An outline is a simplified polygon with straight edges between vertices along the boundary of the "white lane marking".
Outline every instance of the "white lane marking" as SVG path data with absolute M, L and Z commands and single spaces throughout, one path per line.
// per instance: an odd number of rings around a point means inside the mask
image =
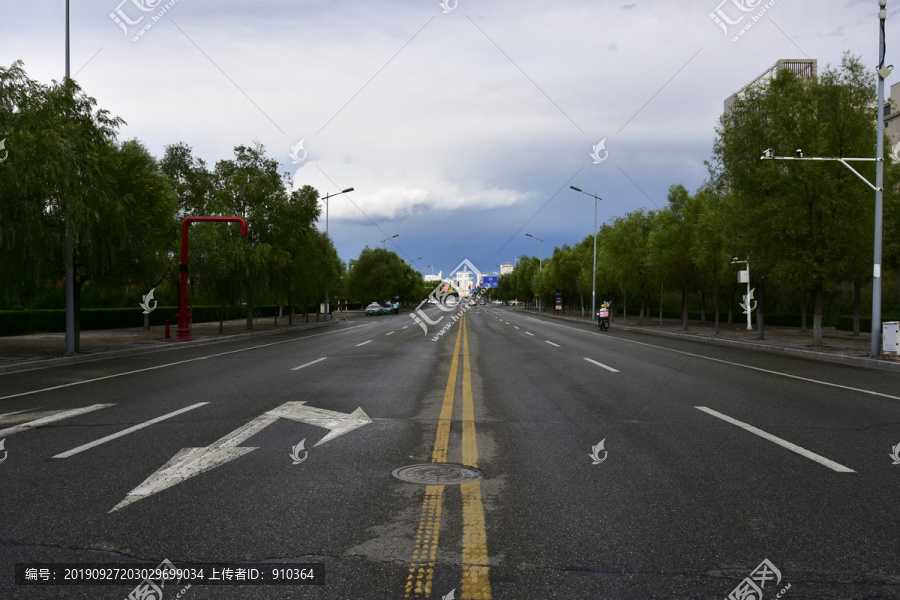
M 405 326 L 401 329 L 405 329 L 409 327 L 408 326 Z
M 69 457 L 112 440 L 121 437 L 149 426 L 207 404 L 209 402 L 201 402 L 153 419 L 99 439 L 54 456 L 51 458 L 61 459 Z
M 224 352 L 145 368 L 79 381 L 59 385 L 0 397 L 0 400 L 2 400 L 70 387 L 119 377 L 193 362 L 221 356 L 253 350 L 316 337 L 349 331 L 356 328 L 363 327 L 369 324 L 351 326 L 344 329 L 305 336 L 242 349 Z
M 552 342 L 548 340 L 545 340 L 545 342 L 551 345 L 556 347 L 560 347 L 560 345 Z
M 604 336 L 604 334 L 550 322 L 544 323 L 592 335 L 604 337 L 608 339 L 639 345 L 706 360 L 757 371 L 816 384 L 897 400 L 900 400 L 900 396 L 892 395 L 870 390 L 817 380 L 805 377 L 748 365 L 674 349 L 624 338 Z
M 33 428 L 38 427 L 69 418 L 97 410 L 113 406 L 116 404 L 96 404 L 91 406 L 64 411 L 32 421 L 24 423 L 8 428 L 0 430 L 0 437 L 4 437 L 10 435 Z
M 605 369 L 612 372 L 616 373 L 620 372 L 618 370 L 601 363 L 590 358 L 585 357 L 584 359 L 589 362 Z
M 519 329 L 519 327 L 515 326 L 514 327 L 515 329 Z
M 384 334 L 387 336 L 394 334 L 392 333 L 396 333 L 393 331 L 388 333 Z
M 5 417 L 16 415 L 23 413 L 30 412 L 35 412 L 39 411 L 41 407 L 30 409 L 25 409 L 8 413 L 0 414 L 0 422 L 2 422 Z
M 744 429 L 761 437 L 825 466 L 835 471 L 845 473 L 855 473 L 855 471 L 828 459 L 796 445 L 759 429 L 755 427 L 732 418 L 709 408 L 701 406 L 696 406 L 697 409 Z
M 312 365 L 322 361 L 326 360 L 327 357 L 323 357 L 318 359 L 317 359 L 299 366 L 295 367 L 290 370 L 295 371 L 296 371 Z
M 525 333 L 528 335 L 533 336 L 534 336 L 534 334 L 526 331 Z
M 206 447 L 200 448 L 183 448 L 175 456 L 138 486 L 129 492 L 123 500 L 108 512 L 113 512 L 136 501 L 149 496 L 230 461 L 256 449 L 256 447 L 237 447 L 242 443 L 281 417 L 331 430 L 315 446 L 369 423 L 370 419 L 360 407 L 352 413 L 346 414 L 305 405 L 305 400 L 286 403 L 261 415 Z
M 373 340 L 368 340 L 359 344 L 356 344 L 357 347 L 365 345 L 371 342 Z

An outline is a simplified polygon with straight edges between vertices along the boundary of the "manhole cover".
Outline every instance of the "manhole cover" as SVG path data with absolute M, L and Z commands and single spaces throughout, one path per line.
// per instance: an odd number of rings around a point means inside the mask
M 482 479 L 482 473 L 477 469 L 463 465 L 442 463 L 429 463 L 405 466 L 391 471 L 394 477 L 407 482 L 426 485 L 454 485 Z

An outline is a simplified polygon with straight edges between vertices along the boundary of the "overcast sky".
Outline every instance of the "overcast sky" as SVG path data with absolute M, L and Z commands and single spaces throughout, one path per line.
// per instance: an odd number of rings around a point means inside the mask
M 598 224 L 642 207 L 652 210 L 665 206 L 668 186 L 679 182 L 693 192 L 702 184 L 724 99 L 782 58 L 817 58 L 820 72 L 849 50 L 874 69 L 878 46 L 878 0 L 718 0 L 586 1 L 366 0 L 72 0 L 71 12 L 71 69 L 74 78 L 101 106 L 126 121 L 119 139 L 138 138 L 159 158 L 167 145 L 183 141 L 210 164 L 233 157 L 233 147 L 258 142 L 291 173 L 295 186 L 311 184 L 323 194 L 354 186 L 355 192 L 331 199 L 329 232 L 345 261 L 397 234 L 387 245 L 426 273 L 450 270 L 467 257 L 485 274 L 523 253 L 539 255 L 540 244 L 525 233 L 542 238 L 544 258 L 564 244 L 574 244 L 593 232 L 594 200 L 569 189 L 570 184 L 600 196 Z M 46 83 L 65 76 L 64 0 L 6 0 L 0 3 L 0 65 L 23 59 L 28 76 Z M 900 6 L 891 0 L 887 20 L 887 64 L 900 46 Z

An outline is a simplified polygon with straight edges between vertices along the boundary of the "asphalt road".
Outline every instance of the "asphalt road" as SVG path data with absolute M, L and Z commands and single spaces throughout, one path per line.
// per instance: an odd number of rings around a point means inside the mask
M 408 315 L 361 318 L 319 329 L 0 375 L 0 498 L 0 598 L 142 598 L 135 585 L 15 585 L 16 563 L 105 563 L 110 567 L 236 563 L 265 570 L 313 562 L 317 585 L 165 585 L 162 599 L 374 598 L 742 598 L 757 585 L 765 598 L 900 598 L 898 493 L 900 469 L 889 456 L 900 440 L 900 376 L 888 371 L 816 362 L 552 321 L 499 308 L 478 306 L 439 335 L 449 316 L 425 333 Z M 408 483 L 391 476 L 395 468 L 423 464 L 418 473 L 445 476 L 481 475 L 461 483 Z

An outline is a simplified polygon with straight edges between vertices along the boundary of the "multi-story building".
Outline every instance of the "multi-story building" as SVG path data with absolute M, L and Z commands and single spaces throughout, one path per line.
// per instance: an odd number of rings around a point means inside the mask
M 736 100 L 743 97 L 746 90 L 757 86 L 763 86 L 767 85 L 769 81 L 775 78 L 779 72 L 786 69 L 792 72 L 799 77 L 817 77 L 817 59 L 780 59 L 772 66 L 736 93 L 728 97 L 724 102 L 724 111 L 726 114 L 730 112 Z
M 900 83 L 894 83 L 890 89 L 890 96 L 885 104 L 885 131 L 890 135 L 891 141 L 891 147 L 885 149 L 885 156 L 892 154 L 894 148 L 900 141 Z
M 514 267 L 512 263 L 507 262 L 500 265 L 500 275 L 510 274 L 514 271 Z

